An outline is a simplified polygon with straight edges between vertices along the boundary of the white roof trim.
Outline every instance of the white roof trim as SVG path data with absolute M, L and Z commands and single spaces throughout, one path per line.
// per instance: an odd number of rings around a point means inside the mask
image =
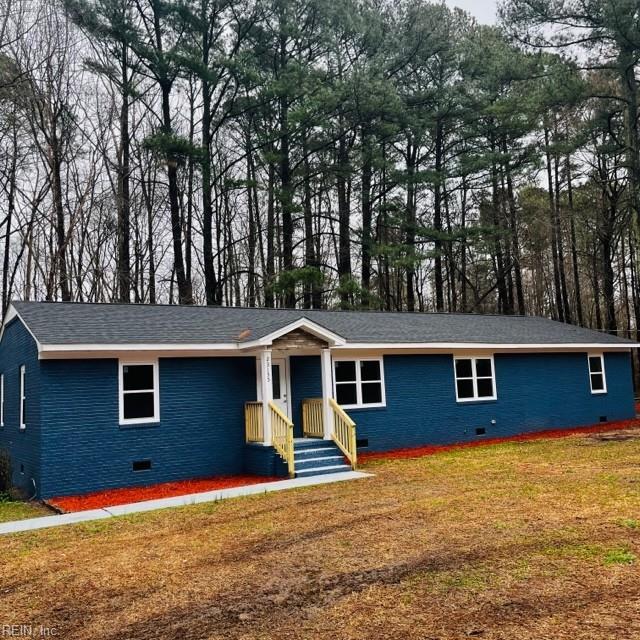
M 43 345 L 39 352 L 39 359 L 84 359 L 107 358 L 145 357 L 220 357 L 244 355 L 238 348 L 238 344 L 208 344 L 83 344 Z
M 419 350 L 443 350 L 447 351 L 458 350 L 527 351 L 551 350 L 574 351 L 583 351 L 587 349 L 612 350 L 629 350 L 633 348 L 640 348 L 640 344 L 630 343 L 543 343 L 476 343 L 472 342 L 460 343 L 405 343 L 397 342 L 395 343 L 347 343 L 336 347 L 336 351 L 357 350 L 392 350 L 396 351 Z
M 303 317 L 256 340 L 244 342 L 238 345 L 240 349 L 246 349 L 264 346 L 269 346 L 277 339 L 297 329 L 302 329 L 311 334 L 328 342 L 330 346 L 342 346 L 346 345 L 346 340 L 341 336 L 310 320 Z
M 105 344 L 39 345 L 39 359 L 50 359 L 116 358 L 131 355 L 141 356 L 151 354 L 155 357 L 222 357 L 250 355 L 251 350 L 266 348 L 257 341 L 250 345 L 233 343 L 227 344 Z M 345 344 L 331 347 L 331 351 L 336 355 L 355 356 L 369 354 L 377 355 L 398 353 L 427 354 L 465 354 L 555 352 L 587 352 L 594 349 L 600 352 L 615 351 L 629 351 L 637 345 L 577 344 L 526 344 L 438 343 L 363 343 Z M 304 354 L 309 354 L 309 350 L 304 350 Z
M 199 344 L 157 343 L 133 343 L 125 344 L 121 343 L 101 344 L 86 343 L 84 344 L 48 344 L 42 345 L 42 351 L 48 353 L 62 353 L 96 351 L 98 352 L 107 351 L 111 352 L 144 351 L 218 351 L 237 350 L 239 346 L 235 343 L 205 343 Z
M 13 304 L 10 304 L 7 310 L 4 318 L 2 324 L 0 331 L 0 343 L 4 335 L 5 328 L 14 318 L 18 318 L 22 324 L 24 326 L 35 342 L 37 346 L 38 352 L 40 352 L 42 347 L 41 344 L 25 321 L 23 319 L 15 308 Z

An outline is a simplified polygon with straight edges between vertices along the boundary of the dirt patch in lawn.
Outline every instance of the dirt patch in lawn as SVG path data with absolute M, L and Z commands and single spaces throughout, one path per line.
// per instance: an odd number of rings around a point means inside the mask
M 608 432 L 591 435 L 591 439 L 603 442 L 635 440 L 640 440 L 640 428 L 633 428 L 624 430 Z
M 142 640 L 150 637 L 267 640 L 359 639 L 460 640 L 468 637 L 507 640 L 640 638 L 640 553 L 639 440 L 599 440 L 584 436 L 453 451 L 418 459 L 372 462 L 375 478 L 96 522 L 70 528 L 21 534 L 0 540 L 0 624 L 28 622 L 56 629 L 60 638 Z

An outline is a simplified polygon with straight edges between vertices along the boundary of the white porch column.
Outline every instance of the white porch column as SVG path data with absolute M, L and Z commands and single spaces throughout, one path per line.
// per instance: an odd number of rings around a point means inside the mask
M 271 425 L 269 403 L 273 398 L 272 373 L 272 354 L 271 349 L 265 349 L 260 354 L 261 393 L 263 416 L 264 445 L 272 445 L 272 432 Z
M 322 389 L 323 411 L 324 439 L 330 440 L 332 433 L 332 411 L 329 404 L 329 398 L 333 396 L 332 383 L 332 367 L 331 354 L 330 349 L 326 348 L 321 350 L 321 371 Z

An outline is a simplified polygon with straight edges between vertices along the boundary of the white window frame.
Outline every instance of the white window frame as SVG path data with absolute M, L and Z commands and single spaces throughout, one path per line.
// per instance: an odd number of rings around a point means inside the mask
M 20 366 L 19 374 L 20 376 L 20 383 L 19 387 L 20 391 L 19 399 L 20 403 L 19 410 L 19 421 L 20 430 L 25 430 L 27 426 L 25 420 L 26 392 L 26 367 L 24 364 Z
M 119 424 L 123 426 L 142 424 L 151 424 L 160 422 L 159 374 L 159 368 L 158 359 L 152 360 L 140 361 L 118 360 L 119 388 L 118 396 L 119 400 Z M 124 395 L 136 393 L 148 393 L 153 391 L 154 397 L 154 414 L 152 417 L 124 419 Z M 153 366 L 153 389 L 129 391 L 124 391 L 124 377 L 123 368 L 126 366 Z
M 375 408 L 386 407 L 386 396 L 384 370 L 384 361 L 383 356 L 363 357 L 346 357 L 333 358 L 332 370 L 333 374 L 333 396 L 337 399 L 336 387 L 340 384 L 356 384 L 356 390 L 357 404 L 341 405 L 344 409 Z M 360 363 L 366 361 L 375 361 L 379 363 L 380 375 L 380 380 L 374 380 L 364 381 L 365 385 L 367 383 L 381 382 L 381 402 L 377 403 L 367 403 L 365 405 L 362 401 L 362 385 Z M 342 383 L 336 381 L 335 369 L 338 362 L 356 362 L 356 380 Z
M 455 355 L 453 358 L 453 367 L 454 385 L 457 403 L 494 401 L 497 400 L 497 386 L 494 354 L 489 354 L 485 355 L 481 354 L 468 354 L 464 355 Z M 484 376 L 477 377 L 476 364 L 476 360 L 490 360 L 491 364 L 492 374 L 491 378 L 492 382 L 493 392 L 492 396 L 488 396 L 478 397 L 478 379 L 490 379 Z M 473 386 L 474 396 L 470 398 L 459 398 L 457 380 L 473 380 Z M 456 362 L 460 360 L 472 360 L 472 377 L 457 377 Z
M 590 390 L 592 395 L 599 395 L 607 393 L 607 383 L 605 365 L 604 355 L 601 351 L 596 353 L 587 353 L 587 360 L 589 380 Z M 603 389 L 598 389 L 594 390 L 592 383 L 592 374 L 598 374 L 600 373 L 602 374 L 603 382 Z M 590 358 L 599 358 L 601 363 L 601 372 L 591 372 L 591 365 Z
M 0 428 L 4 428 L 4 406 L 5 400 L 4 389 L 5 391 L 4 384 L 4 374 L 0 374 Z

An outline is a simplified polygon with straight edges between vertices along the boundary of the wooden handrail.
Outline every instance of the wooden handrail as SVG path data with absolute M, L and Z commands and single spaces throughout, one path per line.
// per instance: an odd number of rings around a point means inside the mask
M 352 469 L 356 470 L 357 462 L 356 424 L 333 398 L 329 398 L 329 403 L 332 410 L 333 420 L 332 438 L 350 462 Z
M 263 442 L 264 440 L 263 415 L 262 402 L 252 401 L 245 403 L 245 434 L 246 442 Z
M 303 433 L 304 437 L 311 437 L 322 438 L 324 434 L 323 403 L 322 398 L 304 399 L 302 403 Z
M 269 404 L 271 422 L 272 438 L 272 443 L 275 449 L 287 464 L 289 477 L 295 477 L 294 451 L 293 432 L 293 423 L 280 409 L 272 400 Z

